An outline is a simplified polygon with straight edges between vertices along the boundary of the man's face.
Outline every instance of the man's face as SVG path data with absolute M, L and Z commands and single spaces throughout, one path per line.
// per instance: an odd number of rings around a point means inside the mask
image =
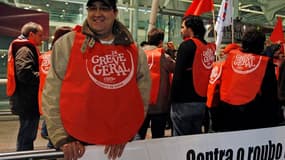
M 31 32 L 30 32 L 29 36 L 29 40 L 37 46 L 40 46 L 42 44 L 43 36 L 43 30 L 41 29 L 39 29 L 38 32 L 35 33 Z
M 181 27 L 181 34 L 183 39 L 188 38 L 192 38 L 193 36 L 193 32 L 191 28 L 187 28 L 185 24 L 185 21 L 183 21 Z
M 93 5 L 88 7 L 87 10 L 88 12 L 87 21 L 92 31 L 99 35 L 104 37 L 109 35 L 112 34 L 112 30 L 113 24 L 117 16 L 117 10 L 115 10 L 109 6 L 105 5 L 104 3 L 100 1 L 97 1 L 93 3 Z

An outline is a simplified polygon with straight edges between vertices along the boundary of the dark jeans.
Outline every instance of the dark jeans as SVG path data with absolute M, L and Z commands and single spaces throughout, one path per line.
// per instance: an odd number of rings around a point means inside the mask
M 21 151 L 32 150 L 34 149 L 34 145 L 33 143 L 36 138 L 37 134 L 38 127 L 39 121 L 39 116 L 32 117 L 28 117 L 22 116 L 20 114 L 19 118 L 20 122 L 20 126 L 17 139 L 17 151 Z
M 173 136 L 178 136 L 187 135 L 198 134 L 202 133 L 202 127 L 204 120 L 206 110 L 206 106 L 205 103 L 199 102 L 193 102 L 189 103 L 173 103 L 171 107 L 171 117 L 173 125 L 173 133 L 172 131 Z
M 156 114 L 150 115 L 148 114 L 145 119 L 144 122 L 141 127 L 138 133 L 138 134 L 135 139 L 145 139 L 148 127 L 150 126 L 151 128 L 152 138 L 160 138 L 164 137 L 164 134 L 166 125 L 166 121 L 168 117 L 168 114 L 166 113 L 162 114 Z
M 47 148 L 50 148 L 48 149 L 54 148 L 54 147 L 51 141 L 48 136 L 48 133 L 46 123 L 44 119 L 42 123 L 41 135 L 43 138 L 48 140 Z

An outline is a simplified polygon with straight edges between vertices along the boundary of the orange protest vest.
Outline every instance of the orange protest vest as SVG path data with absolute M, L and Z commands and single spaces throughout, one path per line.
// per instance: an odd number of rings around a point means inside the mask
M 50 60 L 52 51 L 51 50 L 49 51 L 44 53 L 40 55 L 39 60 L 39 76 L 40 80 L 39 89 L 38 97 L 39 105 L 39 112 L 41 116 L 43 114 L 42 107 L 42 97 L 41 99 L 43 89 L 44 87 L 45 80 L 49 69 L 51 64 Z
M 224 65 L 222 74 L 220 92 L 221 100 L 230 104 L 235 105 L 242 105 L 247 103 L 253 100 L 256 96 L 260 90 L 263 78 L 265 74 L 266 68 L 268 61 L 269 57 L 247 53 L 243 53 L 237 49 L 230 52 Z
M 225 54 L 229 54 L 232 50 L 237 49 L 241 48 L 240 47 L 239 45 L 235 43 L 230 43 L 232 44 L 228 44 L 223 50 L 224 55 Z
M 130 46 L 116 45 L 104 45 L 96 41 L 94 45 L 89 42 L 86 52 L 82 53 L 81 48 L 82 44 L 85 39 L 85 35 L 77 31 L 76 34 L 70 56 L 65 76 L 62 82 L 62 86 L 60 96 L 60 110 L 62 122 L 67 133 L 79 140 L 85 142 L 92 144 L 119 144 L 124 143 L 132 139 L 139 129 L 144 119 L 144 110 L 142 98 L 138 89 L 136 79 L 138 51 L 134 43 Z
M 37 48 L 37 47 L 34 46 L 29 40 L 25 39 L 17 39 L 13 41 L 9 47 L 8 51 L 7 68 L 7 77 L 6 92 L 7 96 L 11 96 L 14 94 L 16 87 L 15 70 L 15 66 L 14 57 L 16 53 L 21 47 L 26 46 L 30 48 L 32 50 L 36 51 L 39 56 L 39 52 Z
M 147 56 L 147 59 L 150 72 L 151 78 L 152 79 L 151 90 L 149 104 L 156 104 L 159 90 L 160 84 L 160 60 L 161 56 L 163 53 L 163 49 L 161 48 L 155 48 L 157 49 L 149 50 L 144 50 Z
M 212 64 L 213 66 L 210 76 L 207 93 L 207 97 L 206 106 L 209 108 L 217 106 L 220 99 L 220 91 L 219 93 L 220 87 L 219 89 L 221 81 L 220 79 L 222 74 L 222 68 L 224 64 L 224 61 L 217 61 Z
M 205 45 L 199 40 L 195 38 L 192 38 L 192 39 L 196 45 L 196 51 L 193 63 L 193 78 L 194 88 L 197 94 L 202 97 L 206 97 L 207 95 L 207 89 L 210 75 L 212 67 L 212 63 L 213 63 L 215 59 L 215 54 L 214 56 L 215 50 L 215 45 L 211 43 Z

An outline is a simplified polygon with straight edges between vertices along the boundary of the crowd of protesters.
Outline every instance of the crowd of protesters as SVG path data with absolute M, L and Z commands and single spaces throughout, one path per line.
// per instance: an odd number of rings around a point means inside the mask
M 17 142 L 17 151 L 30 150 L 35 149 L 33 143 L 36 137 L 40 114 L 44 114 L 44 120 L 48 134 L 49 146 L 62 150 L 66 159 L 76 159 L 84 155 L 86 144 L 100 144 L 105 145 L 105 152 L 109 158 L 116 158 L 121 156 L 126 144 L 131 140 L 145 139 L 149 126 L 153 138 L 163 138 L 168 124 L 171 130 L 171 136 L 179 136 L 215 132 L 232 131 L 276 126 L 281 125 L 284 120 L 282 107 L 285 103 L 285 63 L 283 59 L 284 51 L 283 43 L 268 43 L 265 47 L 266 38 L 264 33 L 255 28 L 248 29 L 243 36 L 240 44 L 228 44 L 217 56 L 215 43 L 210 43 L 205 40 L 206 29 L 201 17 L 192 15 L 184 17 L 181 24 L 181 33 L 183 40 L 176 49 L 172 42 L 164 43 L 164 31 L 155 27 L 149 31 L 147 40 L 138 45 L 134 41 L 131 34 L 125 26 L 117 20 L 118 11 L 116 1 L 106 0 L 87 0 L 87 17 L 82 26 L 70 27 L 65 34 L 52 44 L 50 64 L 38 63 L 41 56 L 36 46 L 41 45 L 43 30 L 40 24 L 31 22 L 24 25 L 20 36 L 11 43 L 9 51 L 7 93 L 10 98 L 11 110 L 20 117 L 20 127 Z M 49 69 L 42 82 L 40 71 L 43 67 Z

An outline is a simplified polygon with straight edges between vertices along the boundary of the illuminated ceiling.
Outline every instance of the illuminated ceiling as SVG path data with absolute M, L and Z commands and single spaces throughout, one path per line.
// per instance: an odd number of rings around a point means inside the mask
M 50 25 L 55 27 L 57 23 L 69 23 L 74 24 L 81 23 L 84 18 L 86 14 L 85 5 L 87 0 L 0 0 L 0 1 L 14 5 L 21 8 L 37 10 L 42 11 L 49 12 L 50 16 Z M 236 8 L 240 8 L 235 13 L 243 23 L 265 26 L 271 28 L 273 28 L 276 20 L 275 16 L 277 15 L 282 17 L 285 19 L 285 0 L 234 0 L 234 2 L 237 3 Z M 159 13 L 182 16 L 184 12 L 187 8 L 192 2 L 192 0 L 159 0 Z M 147 10 L 151 10 L 152 0 L 118 0 L 118 6 L 124 10 L 134 8 L 138 8 Z M 215 15 L 217 15 L 219 10 L 220 5 L 222 0 L 214 0 L 215 8 Z M 139 14 L 139 20 L 144 19 L 150 18 L 144 14 Z M 209 13 L 202 15 L 206 18 L 212 18 L 212 14 Z M 127 13 L 125 18 L 130 18 Z M 283 24 L 285 22 L 283 19 Z

